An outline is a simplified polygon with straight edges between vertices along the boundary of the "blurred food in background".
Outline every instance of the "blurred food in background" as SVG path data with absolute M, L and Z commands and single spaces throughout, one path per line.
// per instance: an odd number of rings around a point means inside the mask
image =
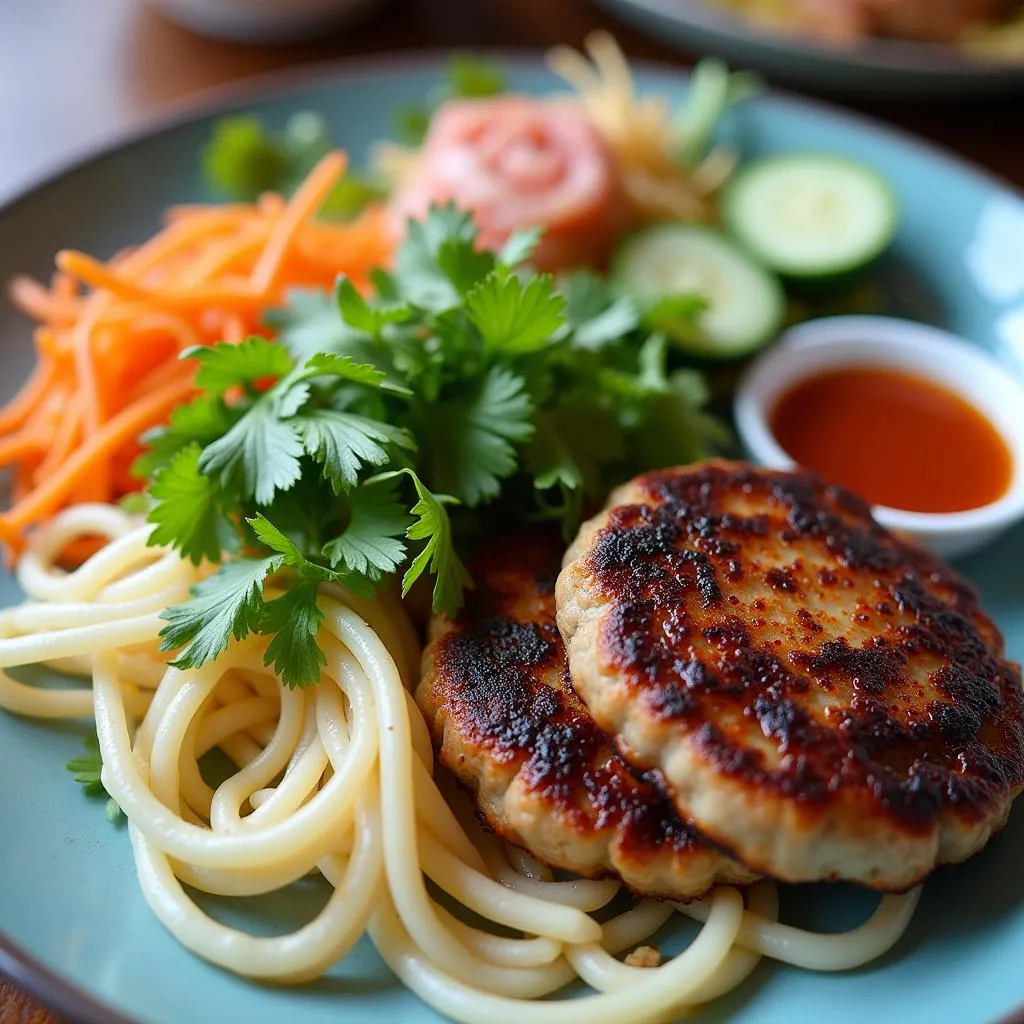
M 819 41 L 838 44 L 852 44 L 869 37 L 888 37 L 922 42 L 963 45 L 972 51 L 997 57 L 1024 60 L 1024 6 L 1017 0 L 716 0 L 722 4 L 767 27 L 804 35 Z

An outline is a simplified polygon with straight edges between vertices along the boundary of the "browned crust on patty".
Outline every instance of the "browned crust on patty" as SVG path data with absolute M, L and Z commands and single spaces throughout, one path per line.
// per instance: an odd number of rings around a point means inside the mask
M 563 646 L 555 621 L 554 585 L 563 553 L 557 531 L 540 528 L 504 536 L 470 565 L 475 586 L 457 619 L 435 620 L 417 697 L 440 752 L 440 759 L 472 793 L 488 825 L 509 841 L 528 848 L 543 862 L 588 877 L 618 876 L 637 893 L 678 898 L 701 896 L 716 881 L 750 881 L 754 876 L 704 843 L 678 816 L 651 773 L 634 773 L 615 752 L 607 735 L 600 731 L 569 684 Z
M 559 582 L 559 614 L 577 687 L 601 726 L 620 734 L 621 749 L 636 766 L 662 769 L 680 812 L 756 869 L 792 881 L 845 877 L 881 888 L 907 888 L 936 864 L 969 857 L 1004 820 L 1024 781 L 1024 710 L 1019 667 L 1005 660 L 1001 636 L 970 585 L 940 559 L 878 527 L 863 501 L 806 473 L 782 473 L 715 461 L 695 468 L 648 473 L 620 490 L 604 515 L 584 529 Z M 842 843 L 857 851 L 843 864 Z

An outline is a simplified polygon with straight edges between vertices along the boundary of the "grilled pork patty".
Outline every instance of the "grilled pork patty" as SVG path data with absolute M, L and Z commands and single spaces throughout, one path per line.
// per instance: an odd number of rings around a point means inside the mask
M 681 816 L 753 869 L 785 881 L 849 880 L 887 891 L 906 890 L 939 864 L 959 862 L 977 852 L 1004 822 L 1024 780 L 1024 712 L 1020 668 L 1004 658 L 1003 639 L 968 583 L 937 558 L 877 526 L 863 501 L 806 473 L 785 473 L 718 461 L 644 475 L 614 492 L 605 511 L 585 525 L 568 553 L 557 586 L 558 624 L 565 639 L 574 687 L 601 728 L 617 736 L 619 752 L 639 771 L 660 771 Z
M 442 760 L 471 793 L 489 827 L 506 839 L 529 850 L 544 863 L 588 877 L 618 876 L 636 894 L 686 899 L 702 896 L 715 882 L 750 882 L 753 875 L 707 844 L 679 818 L 653 773 L 633 772 L 616 753 L 608 736 L 599 730 L 570 686 L 562 642 L 556 626 L 554 586 L 564 549 L 557 532 L 539 528 L 510 535 L 497 541 L 470 566 L 475 585 L 457 619 L 436 618 L 424 657 L 424 675 L 416 693 Z

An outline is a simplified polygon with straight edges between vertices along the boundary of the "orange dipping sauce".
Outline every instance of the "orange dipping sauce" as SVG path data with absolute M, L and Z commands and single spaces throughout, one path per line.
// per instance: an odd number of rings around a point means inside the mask
M 1013 474 L 1013 459 L 1005 441 L 987 418 L 957 394 L 926 379 L 904 372 L 862 367 L 848 367 L 822 373 L 797 383 L 779 399 L 770 415 L 770 427 L 777 441 L 795 461 L 856 493 L 871 503 L 914 512 L 947 513 L 977 508 L 1001 498 L 1008 490 Z

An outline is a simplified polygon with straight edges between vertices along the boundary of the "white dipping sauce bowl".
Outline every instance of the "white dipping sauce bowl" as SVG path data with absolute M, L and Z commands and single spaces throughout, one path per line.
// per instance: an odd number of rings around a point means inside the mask
M 843 368 L 871 368 L 907 372 L 940 385 L 964 398 L 991 422 L 1006 444 L 1012 458 L 1012 476 L 1007 490 L 998 500 L 978 508 L 952 513 L 923 513 L 882 506 L 872 508 L 877 522 L 894 531 L 911 535 L 936 554 L 951 558 L 965 555 L 983 547 L 1024 518 L 1024 386 L 988 354 L 948 332 L 909 321 L 883 317 L 843 316 L 812 321 L 793 328 L 753 363 L 742 380 L 735 396 L 734 411 L 741 440 L 751 460 L 774 469 L 793 469 L 797 464 L 771 433 L 770 420 L 777 401 L 796 383 L 822 373 Z

